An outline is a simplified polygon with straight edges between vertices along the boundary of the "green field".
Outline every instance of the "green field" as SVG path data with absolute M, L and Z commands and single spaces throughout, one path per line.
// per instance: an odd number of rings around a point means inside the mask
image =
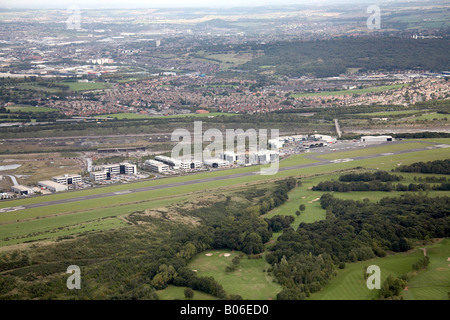
M 402 110 L 400 111 L 395 111 L 377 112 L 369 113 L 357 114 L 360 116 L 367 116 L 382 117 L 386 117 L 400 115 L 408 115 L 422 112 L 427 110 Z
M 427 254 L 430 258 L 430 263 L 427 269 L 420 272 L 409 281 L 408 286 L 408 290 L 404 292 L 404 298 L 407 300 L 449 300 L 448 294 L 450 291 L 450 261 L 448 260 L 450 257 L 450 240 L 447 239 L 442 242 L 433 246 L 427 247 Z
M 326 214 L 325 210 L 321 207 L 319 199 L 323 192 L 312 191 L 310 188 L 319 182 L 325 179 L 323 175 L 318 177 L 314 177 L 302 179 L 302 186 L 296 188 L 289 193 L 289 198 L 287 202 L 271 211 L 271 212 L 263 216 L 263 218 L 270 218 L 276 215 L 288 215 L 292 216 L 296 219 L 290 226 L 296 230 L 301 223 L 311 223 L 325 219 Z M 301 204 L 304 204 L 306 208 L 299 217 L 295 214 Z M 283 232 L 273 233 L 271 240 L 276 240 Z M 338 178 L 338 175 L 327 175 L 326 179 Z
M 450 115 L 446 114 L 432 113 L 428 114 L 424 114 L 420 116 L 414 118 L 414 120 L 435 120 L 435 119 L 439 120 L 443 120 L 447 119 L 447 121 L 450 120 Z
M 301 223 L 311 223 L 325 219 L 326 215 L 325 210 L 321 207 L 319 199 L 326 192 L 320 191 L 312 191 L 311 188 L 322 181 L 338 180 L 341 174 L 329 174 L 327 175 L 321 175 L 313 177 L 309 177 L 302 179 L 302 186 L 296 188 L 290 192 L 288 201 L 284 204 L 276 208 L 269 213 L 263 216 L 263 218 L 270 218 L 276 215 L 289 215 L 294 217 L 295 219 L 291 226 L 295 231 Z M 336 192 L 332 194 L 337 198 L 351 200 L 362 200 L 367 199 L 371 201 L 378 201 L 386 197 L 397 197 L 409 192 L 395 192 L 397 191 L 387 192 L 378 191 L 376 192 L 344 192 L 342 193 Z M 414 173 L 395 173 L 405 178 L 400 182 L 407 185 L 411 183 L 416 183 L 413 178 L 418 175 Z M 444 191 L 428 191 L 427 195 L 431 197 L 438 197 L 447 195 L 448 193 Z M 302 203 L 306 208 L 299 217 L 295 213 Z M 271 240 L 276 240 L 283 232 L 274 233 Z M 421 174 L 420 177 L 432 176 L 434 175 L 425 175 Z
M 381 153 L 387 153 L 395 151 L 407 150 L 427 147 L 433 145 L 432 143 L 418 142 L 407 142 L 405 143 L 388 145 L 384 145 L 379 147 L 375 146 L 368 147 L 361 149 L 350 151 L 345 151 L 327 154 L 322 155 L 318 155 L 317 158 L 331 160 L 352 158 L 356 157 L 369 155 Z
M 68 85 L 70 88 L 70 90 L 75 91 L 84 91 L 93 90 L 106 89 L 110 87 L 110 84 L 106 83 L 91 83 L 93 82 L 88 83 L 68 82 L 61 82 L 57 84 Z
M 157 291 L 156 292 L 160 300 L 186 300 L 185 296 L 184 295 L 184 291 L 187 287 L 176 287 L 178 286 L 169 285 L 166 289 Z M 204 293 L 200 291 L 194 290 L 194 296 L 192 300 L 202 300 L 200 301 L 209 300 L 217 300 L 217 298 L 211 295 L 207 294 Z
M 227 273 L 224 269 L 231 264 L 231 260 L 240 252 L 233 252 L 229 250 L 210 250 L 197 255 L 189 264 L 188 267 L 197 271 L 197 276 L 212 276 L 218 283 L 222 285 L 225 291 L 229 294 L 239 294 L 243 299 L 256 300 L 272 300 L 276 299 L 276 294 L 282 289 L 279 285 L 273 282 L 273 278 L 264 271 L 269 266 L 264 259 L 248 259 L 245 255 L 241 260 L 240 267 L 235 271 Z M 230 254 L 230 257 L 225 257 L 224 254 Z M 212 254 L 212 256 L 206 256 L 206 254 Z
M 373 93 L 387 91 L 394 89 L 398 89 L 409 85 L 405 84 L 397 84 L 399 85 L 394 85 L 374 87 L 361 89 L 346 90 L 336 91 L 327 91 L 315 93 L 302 93 L 292 94 L 291 96 L 295 98 L 310 97 L 334 96 L 349 95 L 356 94 L 360 94 Z
M 53 108 L 43 107 L 22 106 L 21 106 L 12 106 L 14 107 L 9 107 L 6 109 L 13 113 L 16 112 L 57 112 L 58 110 Z
M 378 258 L 346 265 L 345 269 L 339 270 L 337 276 L 330 281 L 321 292 L 312 294 L 310 299 L 315 300 L 369 300 L 378 298 L 378 290 L 369 290 L 363 277 L 364 268 L 370 265 L 376 265 L 380 267 L 381 271 L 381 280 L 382 282 L 390 275 L 397 277 L 404 275 L 412 271 L 412 264 L 418 261 L 423 255 L 423 251 L 418 248 L 406 253 L 401 253 L 389 255 L 383 258 Z M 450 279 L 449 275 L 450 269 L 446 260 L 450 255 L 450 240 L 446 238 L 443 242 L 429 246 L 425 246 L 430 259 L 430 264 L 425 271 L 420 271 L 417 276 L 413 276 L 408 283 L 408 290 L 403 292 L 404 299 L 428 299 L 447 300 L 450 289 Z
M 237 116 L 237 114 L 227 113 L 219 113 L 197 114 L 190 114 L 178 115 L 158 116 L 154 116 L 141 114 L 129 113 L 117 113 L 119 114 L 114 114 L 102 115 L 101 117 L 113 118 L 117 118 L 118 120 L 122 120 L 129 119 L 127 120 L 146 119 L 169 119 L 186 117 L 201 118 L 209 117 L 224 116 Z

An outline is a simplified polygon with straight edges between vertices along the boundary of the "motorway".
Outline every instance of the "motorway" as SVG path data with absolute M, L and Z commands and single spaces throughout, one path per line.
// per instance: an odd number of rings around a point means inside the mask
M 71 203 L 89 200 L 106 198 L 121 195 L 135 193 L 146 192 L 154 190 L 167 189 L 175 187 L 199 184 L 206 184 L 210 182 L 220 181 L 251 176 L 260 174 L 259 170 L 254 172 L 249 172 L 216 177 L 193 180 L 184 182 L 172 183 L 161 185 L 132 189 L 116 192 L 111 192 L 100 194 L 78 197 L 67 199 L 49 201 L 26 205 L 18 207 L 12 207 L 0 209 L 0 212 L 10 212 L 20 210 L 45 207 L 54 205 Z M 318 162 L 294 166 L 279 168 L 279 172 L 291 170 L 302 169 L 352 161 L 371 159 L 385 156 L 410 153 L 434 149 L 450 147 L 450 145 L 436 145 L 426 147 L 399 151 L 395 151 L 387 153 L 381 153 L 350 158 L 346 159 L 328 160 L 317 158 L 313 155 L 307 156 L 307 158 L 317 160 Z M 343 145 L 340 149 L 348 148 Z

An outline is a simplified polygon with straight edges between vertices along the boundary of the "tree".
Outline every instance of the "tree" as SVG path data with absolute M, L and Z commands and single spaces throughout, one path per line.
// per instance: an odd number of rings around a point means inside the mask
M 300 211 L 305 211 L 306 207 L 304 204 L 301 204 L 299 207 Z
M 301 214 L 301 212 L 297 210 L 296 213 L 297 216 L 300 216 Z
M 190 288 L 186 288 L 184 291 L 184 295 L 186 299 L 191 300 L 194 296 L 194 291 Z

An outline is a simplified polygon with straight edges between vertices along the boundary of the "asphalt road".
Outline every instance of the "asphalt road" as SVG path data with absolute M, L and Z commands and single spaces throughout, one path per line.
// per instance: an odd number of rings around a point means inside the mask
M 206 184 L 215 181 L 220 181 L 256 175 L 260 174 L 259 170 L 254 172 L 249 172 L 223 176 L 210 178 L 200 179 L 190 181 L 164 184 L 165 185 L 152 186 L 116 192 L 112 192 L 94 195 L 79 197 L 68 199 L 49 201 L 21 206 L 19 207 L 6 208 L 0 209 L 0 212 L 8 212 L 26 209 L 46 207 L 54 205 L 71 203 L 89 200 L 106 198 L 120 195 L 150 191 L 154 190 L 167 189 L 182 186 L 200 184 Z M 282 168 L 279 169 L 280 172 L 291 170 L 302 169 L 338 163 L 377 158 L 389 155 L 405 154 L 432 149 L 440 148 L 440 146 L 433 146 L 428 147 L 383 153 L 369 155 L 356 157 L 350 159 L 326 160 L 316 158 L 312 155 L 307 157 L 318 161 L 319 162 Z

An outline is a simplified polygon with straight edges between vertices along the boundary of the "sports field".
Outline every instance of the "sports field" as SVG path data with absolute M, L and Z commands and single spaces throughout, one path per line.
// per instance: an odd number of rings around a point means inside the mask
M 184 290 L 188 287 L 179 287 L 171 285 L 170 285 L 165 289 L 156 291 L 157 294 L 160 300 L 187 300 L 184 294 Z M 217 298 L 211 295 L 207 294 L 204 293 L 200 291 L 194 290 L 194 296 L 191 300 L 202 300 L 200 301 L 209 300 L 217 300 Z
M 231 265 L 231 260 L 241 252 L 233 252 L 229 250 L 210 250 L 197 255 L 189 264 L 188 267 L 193 270 L 197 270 L 197 276 L 211 276 L 222 285 L 225 291 L 229 294 L 239 294 L 243 299 L 254 300 L 267 300 L 276 299 L 276 294 L 281 290 L 281 286 L 273 282 L 273 278 L 264 271 L 269 266 L 264 258 L 258 259 L 249 259 L 245 255 L 241 260 L 239 267 L 234 272 L 225 272 L 226 267 Z
M 390 275 L 398 277 L 412 272 L 412 265 L 423 257 L 423 251 L 418 247 L 406 253 L 391 254 L 383 258 L 378 258 L 346 265 L 345 269 L 339 270 L 337 276 L 330 281 L 322 291 L 311 295 L 311 300 L 369 300 L 378 298 L 378 290 L 368 290 L 364 276 L 364 270 L 367 266 L 376 265 L 380 267 L 381 271 L 381 280 L 382 282 Z M 424 246 L 427 250 L 427 254 L 430 258 L 430 264 L 426 270 L 420 271 L 416 274 L 412 274 L 407 287 L 403 292 L 404 299 L 409 300 L 425 300 L 429 299 L 438 300 L 447 300 L 450 289 L 450 270 L 447 259 L 450 255 L 449 247 L 450 245 L 450 240 L 447 239 L 437 244 Z

